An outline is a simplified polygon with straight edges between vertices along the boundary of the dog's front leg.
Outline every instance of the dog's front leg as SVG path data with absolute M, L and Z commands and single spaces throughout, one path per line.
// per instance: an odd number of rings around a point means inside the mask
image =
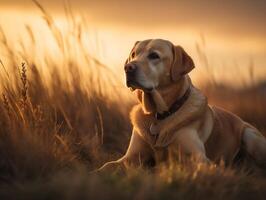
M 199 137 L 196 129 L 190 127 L 186 127 L 179 130 L 175 133 L 172 134 L 175 134 L 174 142 L 170 145 L 177 145 L 180 147 L 181 151 L 188 155 L 192 156 L 194 158 L 199 162 L 208 163 L 210 162 L 206 155 L 205 148 L 203 143 L 200 139 Z M 159 147 L 158 145 L 157 143 L 157 147 Z
M 142 166 L 147 167 L 145 166 L 150 167 L 150 165 L 154 165 L 154 159 L 153 161 L 154 155 L 154 153 L 150 146 L 144 140 L 134 128 L 133 130 L 130 142 L 127 151 L 124 156 L 119 159 L 115 161 L 108 162 L 106 163 L 96 171 L 115 171 L 120 170 L 124 171 L 132 167 L 134 168 Z
M 209 163 L 210 162 L 206 155 L 206 153 L 205 148 L 203 143 L 200 139 L 196 129 L 190 128 L 181 128 L 176 135 L 176 140 L 178 144 L 179 144 L 181 148 L 186 154 L 190 155 L 198 161 L 201 162 L 205 163 Z

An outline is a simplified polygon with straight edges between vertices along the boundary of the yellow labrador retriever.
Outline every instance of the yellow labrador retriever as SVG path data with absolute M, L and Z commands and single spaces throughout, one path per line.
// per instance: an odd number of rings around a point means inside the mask
M 182 47 L 173 45 L 171 42 L 160 39 L 153 39 L 139 42 L 136 42 L 124 67 L 126 75 L 127 86 L 134 90 L 140 103 L 133 108 L 131 112 L 131 121 L 133 125 L 133 130 L 129 146 L 124 156 L 118 160 L 106 163 L 100 170 L 119 166 L 125 168 L 132 166 L 155 164 L 166 161 L 170 155 L 174 157 L 181 152 L 185 154 L 193 156 L 201 162 L 219 162 L 222 160 L 227 164 L 231 164 L 240 150 L 243 150 L 254 159 L 255 162 L 266 166 L 266 140 L 258 130 L 232 113 L 216 107 L 208 105 L 206 97 L 196 88 L 192 84 L 188 74 L 194 67 L 194 63 L 190 56 L 186 53 Z

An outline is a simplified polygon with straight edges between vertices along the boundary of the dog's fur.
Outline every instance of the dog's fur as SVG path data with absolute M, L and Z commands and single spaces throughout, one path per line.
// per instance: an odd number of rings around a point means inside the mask
M 208 105 L 206 97 L 197 89 L 192 84 L 188 74 L 194 67 L 194 64 L 190 56 L 179 46 L 174 46 L 171 42 L 159 39 L 136 42 L 125 65 L 128 87 L 134 90 L 140 103 L 133 108 L 131 114 L 131 121 L 133 125 L 133 131 L 129 146 L 125 155 L 118 160 L 106 163 L 100 170 L 111 168 L 119 166 L 126 168 L 130 166 L 157 164 L 164 162 L 172 155 L 175 159 L 179 153 L 193 156 L 200 162 L 219 162 L 222 160 L 227 164 L 232 164 L 236 156 L 240 150 L 244 150 L 257 163 L 265 167 L 266 165 L 266 140 L 258 130 L 232 113 L 216 107 Z M 181 107 L 176 112 L 162 120 L 157 120 L 154 113 L 162 113 L 168 110 L 173 103 L 178 99 L 182 97 L 189 87 L 191 90 L 190 95 Z M 129 71 L 134 71 L 134 76 Z

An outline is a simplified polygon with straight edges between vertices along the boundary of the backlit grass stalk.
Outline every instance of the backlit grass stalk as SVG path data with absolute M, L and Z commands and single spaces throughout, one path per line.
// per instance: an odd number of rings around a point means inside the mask
M 28 86 L 27 81 L 27 69 L 25 63 L 22 63 L 21 67 L 20 78 L 22 84 L 21 91 L 21 98 L 22 98 L 21 102 L 24 109 L 27 105 L 27 97 L 28 99 L 27 94 L 28 88 L 27 84 Z

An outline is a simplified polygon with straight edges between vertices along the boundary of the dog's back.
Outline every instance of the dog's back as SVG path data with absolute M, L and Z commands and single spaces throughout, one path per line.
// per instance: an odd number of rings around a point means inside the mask
M 205 144 L 206 151 L 207 157 L 214 161 L 218 162 L 222 159 L 228 164 L 232 163 L 235 157 L 240 150 L 243 131 L 247 124 L 242 121 L 239 117 L 229 112 L 217 107 L 213 106 L 212 109 L 214 120 L 213 129 L 211 134 Z

